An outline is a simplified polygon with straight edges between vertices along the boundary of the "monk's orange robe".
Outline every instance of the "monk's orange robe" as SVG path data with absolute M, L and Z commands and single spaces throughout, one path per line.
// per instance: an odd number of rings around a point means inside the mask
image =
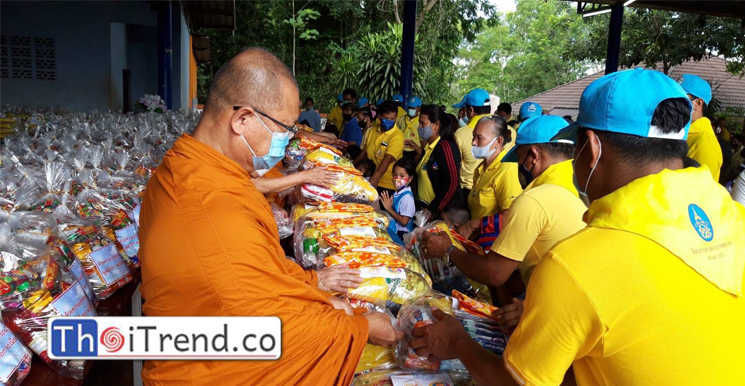
M 146 361 L 142 374 L 146 385 L 202 385 L 217 386 L 240 385 L 349 385 L 367 339 L 368 324 L 364 316 L 350 316 L 333 308 L 328 300 L 329 294 L 317 288 L 317 277 L 286 258 L 278 241 L 278 231 L 266 199 L 252 184 L 248 173 L 237 164 L 212 148 L 185 134 L 169 150 L 147 187 L 142 204 L 140 236 L 141 247 L 143 312 L 149 316 L 278 316 L 282 321 L 282 356 L 277 361 Z

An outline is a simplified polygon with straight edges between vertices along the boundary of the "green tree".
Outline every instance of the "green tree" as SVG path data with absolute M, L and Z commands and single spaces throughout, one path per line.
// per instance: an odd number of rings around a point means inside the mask
M 576 42 L 588 34 L 588 28 L 583 25 L 582 20 L 570 3 L 562 1 L 530 0 L 518 0 L 515 12 L 506 14 L 505 24 L 490 27 L 476 36 L 472 44 L 463 44 L 458 54 L 458 75 L 459 79 L 454 91 L 460 96 L 474 87 L 480 87 L 498 95 L 505 101 L 516 101 L 535 94 L 577 79 L 585 74 L 592 63 L 583 59 L 568 59 L 565 54 Z
M 623 29 L 619 62 L 622 67 L 631 67 L 641 64 L 654 68 L 658 66 L 666 75 L 672 67 L 690 59 L 699 60 L 714 53 L 724 56 L 728 61 L 728 69 L 733 73 L 745 74 L 745 35 L 740 26 L 740 21 L 735 19 L 639 8 L 625 8 L 624 13 Z M 606 56 L 608 20 L 608 15 L 589 17 L 586 23 L 589 29 L 589 39 L 579 41 L 567 54 L 575 59 L 584 59 L 604 62 Z

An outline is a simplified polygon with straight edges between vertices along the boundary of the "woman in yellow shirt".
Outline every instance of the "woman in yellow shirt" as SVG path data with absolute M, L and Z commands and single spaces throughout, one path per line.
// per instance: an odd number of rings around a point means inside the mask
M 504 213 L 510 206 L 512 202 L 522 191 L 519 181 L 517 163 L 502 163 L 501 159 L 505 156 L 504 146 L 512 141 L 511 133 L 505 120 L 498 116 L 488 116 L 481 119 L 474 128 L 472 144 L 472 154 L 475 158 L 483 160 L 474 173 L 474 184 L 468 198 L 468 205 L 471 216 L 471 220 L 459 228 L 459 233 L 465 237 L 469 237 L 479 227 L 482 218 L 496 214 Z

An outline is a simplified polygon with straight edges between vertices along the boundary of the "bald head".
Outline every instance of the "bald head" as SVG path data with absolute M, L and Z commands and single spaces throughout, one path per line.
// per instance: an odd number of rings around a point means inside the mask
M 249 106 L 264 111 L 268 111 L 284 103 L 283 92 L 288 87 L 297 92 L 298 87 L 297 82 L 287 66 L 271 53 L 261 48 L 254 47 L 245 49 L 238 53 L 220 68 L 214 76 L 211 82 L 205 107 L 205 114 L 215 113 L 236 105 Z

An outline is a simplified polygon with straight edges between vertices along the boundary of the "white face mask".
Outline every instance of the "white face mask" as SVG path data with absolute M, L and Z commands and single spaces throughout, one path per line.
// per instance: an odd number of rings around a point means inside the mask
M 472 146 L 471 151 L 474 158 L 481 159 L 488 159 L 492 155 L 493 155 L 496 149 L 490 149 L 497 139 L 496 136 L 490 143 L 482 147 Z
M 584 190 L 580 187 L 577 177 L 575 165 L 575 160 L 572 160 L 573 170 L 573 183 L 579 194 L 579 196 L 583 203 L 589 208 L 591 202 L 586 192 L 589 185 L 590 180 L 599 161 L 602 155 L 602 145 L 598 137 L 599 150 L 599 154 L 597 159 L 592 168 L 585 185 Z M 576 158 L 578 158 L 589 141 L 588 139 L 578 153 Z
M 417 113 L 416 109 L 409 109 L 408 111 L 408 115 L 413 118 L 414 117 L 418 114 Z

